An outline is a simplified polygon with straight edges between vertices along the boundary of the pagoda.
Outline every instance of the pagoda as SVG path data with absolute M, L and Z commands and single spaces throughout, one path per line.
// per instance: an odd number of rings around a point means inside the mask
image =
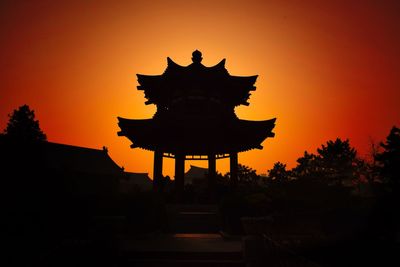
M 216 164 L 216 159 L 230 157 L 230 178 L 233 185 L 237 184 L 238 166 L 238 153 L 254 149 L 262 149 L 261 143 L 267 138 L 275 136 L 272 130 L 275 125 L 275 119 L 259 121 L 242 120 L 235 115 L 235 107 L 242 105 L 249 106 L 250 91 L 255 91 L 256 87 L 254 85 L 258 76 L 231 76 L 225 67 L 225 59 L 216 65 L 209 67 L 202 65 L 202 53 L 196 50 L 192 54 L 192 64 L 183 67 L 167 57 L 167 67 L 162 75 L 147 75 L 137 74 L 139 86 L 138 90 L 144 91 L 144 95 L 147 100 L 146 105 L 154 104 L 158 108 L 152 119 L 129 119 L 118 117 L 118 124 L 121 130 L 117 135 L 126 137 L 132 141 L 131 148 L 139 148 L 154 151 L 153 188 L 157 189 L 162 178 L 162 169 L 163 157 L 175 158 L 175 183 L 178 196 L 182 196 L 184 184 L 184 172 L 185 160 L 208 160 L 208 184 L 211 189 L 215 186 Z

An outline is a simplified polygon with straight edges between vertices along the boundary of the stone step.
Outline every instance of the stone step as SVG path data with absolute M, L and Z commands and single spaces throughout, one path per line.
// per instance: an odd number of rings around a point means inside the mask
M 120 264 L 120 266 L 124 266 L 147 267 L 176 267 L 186 266 L 195 267 L 205 267 L 203 266 L 212 267 L 244 267 L 245 265 L 243 261 L 238 261 L 224 260 L 220 261 L 206 260 L 158 260 L 139 260 L 129 261 L 125 263 Z
M 171 224 L 169 229 L 171 233 L 218 233 L 220 229 L 219 225 L 199 222 L 195 223 L 187 222 L 177 222 L 172 225 Z
M 170 231 L 172 233 L 217 233 L 220 229 L 220 222 L 219 217 L 218 210 L 216 205 L 170 205 L 167 207 Z
M 151 251 L 153 252 L 138 252 L 130 253 L 121 258 L 122 262 L 121 266 L 210 266 L 208 267 L 219 266 L 223 267 L 228 266 L 243 266 L 242 253 L 232 252 L 160 252 Z
M 186 251 L 131 251 L 127 253 L 120 253 L 124 258 L 132 260 L 178 260 L 185 261 L 183 260 L 204 261 L 238 261 L 242 260 L 242 252 L 208 252 Z
M 217 266 L 243 266 L 243 256 L 241 242 L 235 241 L 225 241 L 219 234 L 202 234 L 196 233 L 194 234 L 185 234 L 163 235 L 152 239 L 134 240 L 125 240 L 120 245 L 120 258 L 121 266 L 206 266 L 210 267 Z
M 216 205 L 207 205 L 189 204 L 171 204 L 167 205 L 167 211 L 183 212 L 187 211 L 196 212 L 212 212 L 217 213 L 218 211 L 218 206 Z

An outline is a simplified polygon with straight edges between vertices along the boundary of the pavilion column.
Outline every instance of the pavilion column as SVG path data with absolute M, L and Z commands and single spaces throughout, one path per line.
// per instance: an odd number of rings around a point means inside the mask
M 154 160 L 153 179 L 153 190 L 155 191 L 159 191 L 161 186 L 162 178 L 162 174 L 163 156 L 163 152 L 158 150 L 157 149 L 154 153 Z
M 184 177 L 185 159 L 185 155 L 183 154 L 176 154 L 175 157 L 175 184 L 177 201 L 180 202 L 184 201 L 183 200 L 184 184 Z
M 216 158 L 215 154 L 209 154 L 208 157 L 208 188 L 210 200 L 214 200 L 216 193 Z
M 231 153 L 230 154 L 230 168 L 231 184 L 234 188 L 237 185 L 238 181 L 238 154 L 237 152 L 233 152 Z

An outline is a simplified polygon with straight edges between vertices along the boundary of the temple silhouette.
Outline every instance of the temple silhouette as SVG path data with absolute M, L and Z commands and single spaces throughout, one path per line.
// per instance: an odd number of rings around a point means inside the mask
M 145 105 L 154 104 L 158 107 L 152 119 L 129 119 L 118 117 L 118 124 L 121 130 L 117 135 L 126 137 L 132 141 L 131 148 L 139 148 L 154 151 L 153 189 L 158 190 L 162 176 L 163 157 L 175 158 L 175 182 L 178 201 L 182 197 L 184 186 L 184 172 L 185 160 L 208 160 L 208 186 L 211 193 L 215 187 L 216 165 L 216 160 L 230 157 L 230 178 L 233 186 L 237 183 L 238 153 L 254 149 L 262 149 L 261 143 L 267 138 L 275 136 L 272 130 L 275 125 L 275 118 L 261 121 L 240 120 L 235 113 L 235 107 L 242 105 L 249 106 L 250 91 L 256 91 L 255 83 L 258 75 L 250 76 L 231 76 L 225 67 L 225 58 L 215 66 L 207 67 L 202 64 L 202 53 L 197 50 L 192 53 L 192 63 L 187 66 L 181 66 L 168 57 L 168 66 L 162 75 L 147 75 L 137 74 L 139 84 L 138 89 L 144 91 L 146 100 Z

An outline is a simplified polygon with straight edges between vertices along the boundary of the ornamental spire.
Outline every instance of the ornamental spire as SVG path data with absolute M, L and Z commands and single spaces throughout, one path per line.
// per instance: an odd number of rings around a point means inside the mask
M 193 63 L 198 64 L 200 64 L 202 60 L 202 54 L 199 50 L 195 50 L 192 54 L 192 59 Z

